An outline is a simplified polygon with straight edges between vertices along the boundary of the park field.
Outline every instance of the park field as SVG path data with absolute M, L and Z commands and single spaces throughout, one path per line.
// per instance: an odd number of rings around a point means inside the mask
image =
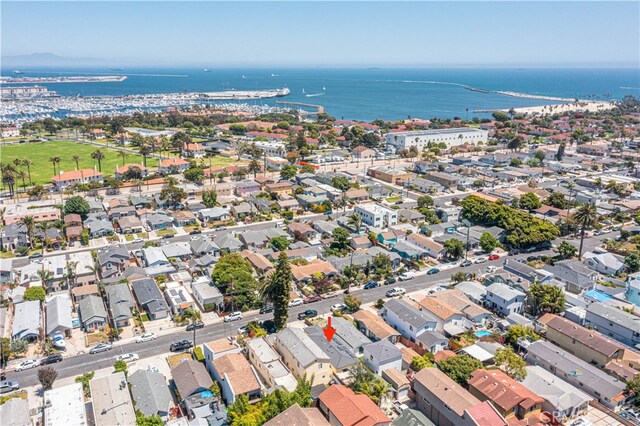
M 29 159 L 33 162 L 31 169 L 31 176 L 34 184 L 49 184 L 53 175 L 53 164 L 48 160 L 52 157 L 59 156 L 61 160 L 56 169 L 63 171 L 71 171 L 77 169 L 72 157 L 77 154 L 80 158 L 79 168 L 97 169 L 97 162 L 91 158 L 91 153 L 95 151 L 98 147 L 71 141 L 54 141 L 45 142 L 5 145 L 0 146 L 0 162 L 5 163 L 11 163 L 17 158 L 22 160 Z M 101 163 L 104 176 L 114 175 L 116 166 L 122 166 L 122 159 L 119 155 L 119 150 L 100 147 L 105 157 Z M 124 163 L 136 163 L 141 164 L 143 160 L 141 155 L 127 154 Z M 159 159 L 147 158 L 147 167 L 156 167 Z M 22 182 L 18 181 L 15 186 L 20 187 Z M 19 169 L 26 171 L 26 166 Z

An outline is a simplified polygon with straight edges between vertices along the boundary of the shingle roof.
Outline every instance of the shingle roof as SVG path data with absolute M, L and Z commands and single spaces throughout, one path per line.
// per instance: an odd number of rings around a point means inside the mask
M 417 329 L 424 327 L 427 323 L 435 323 L 434 319 L 402 300 L 393 299 L 385 302 L 384 308 L 394 312 L 399 318 L 408 323 Z
M 216 370 L 221 377 L 227 376 L 230 385 L 236 395 L 244 394 L 260 389 L 260 385 L 247 359 L 241 353 L 234 353 L 224 355 L 218 358 L 214 359 L 213 364 Z
M 133 399 L 136 405 L 136 409 L 146 416 L 154 415 L 160 412 L 167 412 L 172 402 L 172 397 L 166 383 L 164 376 L 160 373 L 155 372 L 148 370 L 140 369 L 129 375 L 128 379 Z
M 465 389 L 450 378 L 444 372 L 432 367 L 424 368 L 414 375 L 414 380 L 418 382 L 432 393 L 437 398 L 444 403 L 459 416 L 463 415 L 464 411 L 480 403 L 480 401 Z
M 94 317 L 102 318 L 106 319 L 107 315 L 102 298 L 94 295 L 90 295 L 80 300 L 79 305 L 80 315 L 83 322 L 87 321 Z
M 54 332 L 58 328 L 73 329 L 72 318 L 72 304 L 70 298 L 65 295 L 59 295 L 50 299 L 46 304 L 46 330 L 47 334 Z
M 179 364 L 170 371 L 177 389 L 182 399 L 186 398 L 190 396 L 200 389 L 208 389 L 214 384 L 204 365 L 201 363 L 194 360 L 188 359 Z
M 400 349 L 399 349 L 388 340 L 384 339 L 370 344 L 368 344 L 363 346 L 363 350 L 373 356 L 378 362 L 383 363 L 390 360 L 401 359 L 402 357 L 402 353 Z
M 298 328 L 288 327 L 277 333 L 276 337 L 282 344 L 296 359 L 305 368 L 315 362 L 329 362 L 329 357 L 303 330 Z
M 553 314 L 546 314 L 538 320 L 547 326 L 548 329 L 552 329 L 577 341 L 585 345 L 607 357 L 615 355 L 619 350 L 621 355 L 624 346 L 606 337 L 600 333 L 594 330 L 590 330 L 571 321 Z

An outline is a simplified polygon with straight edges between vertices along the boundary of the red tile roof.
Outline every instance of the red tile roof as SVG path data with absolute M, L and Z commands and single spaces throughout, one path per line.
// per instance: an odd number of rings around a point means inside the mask
M 82 169 L 80 170 L 71 171 L 67 172 L 64 172 L 51 178 L 53 182 L 62 182 L 70 180 L 85 179 L 95 177 L 102 176 L 102 173 L 91 169 Z
M 318 398 L 336 418 L 342 426 L 372 426 L 380 424 L 387 424 L 391 421 L 379 407 L 370 399 L 366 395 L 356 394 L 348 387 L 341 385 L 332 385 L 320 394 Z
M 483 402 L 470 408 L 466 410 L 469 415 L 474 419 L 477 426 L 493 426 L 506 425 L 505 421 L 496 411 L 487 400 Z

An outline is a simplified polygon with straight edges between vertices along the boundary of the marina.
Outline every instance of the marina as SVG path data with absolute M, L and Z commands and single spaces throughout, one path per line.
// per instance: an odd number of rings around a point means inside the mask
M 67 83 L 100 83 L 121 82 L 126 80 L 127 76 L 60 76 L 58 77 L 0 77 L 0 84 L 44 84 Z

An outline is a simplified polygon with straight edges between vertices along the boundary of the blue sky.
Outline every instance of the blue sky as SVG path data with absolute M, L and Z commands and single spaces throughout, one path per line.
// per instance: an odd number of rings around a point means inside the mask
M 205 64 L 212 66 L 260 65 L 273 66 L 619 66 L 640 67 L 640 2 L 397 2 L 42 2 L 3 2 L 1 8 L 2 56 L 48 52 L 68 58 L 96 58 L 114 63 L 181 66 Z

